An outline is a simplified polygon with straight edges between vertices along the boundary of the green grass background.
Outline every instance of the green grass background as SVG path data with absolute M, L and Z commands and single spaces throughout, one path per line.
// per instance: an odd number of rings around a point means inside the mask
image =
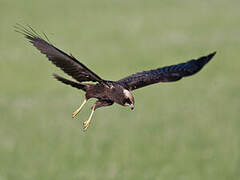
M 50 180 L 54 179 L 109 180 L 151 180 L 155 179 L 176 180 L 240 180 L 240 82 L 240 62 L 239 58 L 240 44 L 240 1 L 230 0 L 203 0 L 199 1 L 181 0 L 146 1 L 142 0 L 91 0 L 79 1 L 43 0 L 39 1 L 25 0 L 0 0 L 0 7 L 0 132 L 0 180 Z M 29 24 L 39 30 L 47 33 L 52 42 L 61 49 L 74 55 L 104 79 L 117 80 L 132 73 L 181 62 L 207 54 L 216 50 L 218 55 L 198 74 L 175 83 L 156 84 L 133 92 L 136 102 L 135 111 L 117 105 L 100 109 L 94 114 L 93 121 L 87 132 L 82 132 L 82 122 L 88 118 L 93 100 L 89 102 L 81 113 L 73 120 L 70 116 L 85 98 L 82 92 L 61 84 L 51 77 L 52 72 L 62 73 L 50 63 L 20 35 L 12 31 L 15 23 Z

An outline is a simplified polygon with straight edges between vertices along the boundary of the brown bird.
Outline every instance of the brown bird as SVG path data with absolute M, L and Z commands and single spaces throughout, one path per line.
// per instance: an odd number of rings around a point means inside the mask
M 92 110 L 89 119 L 83 123 L 83 130 L 87 130 L 91 121 L 93 113 L 97 109 L 101 107 L 113 105 L 115 103 L 119 104 L 123 106 L 127 106 L 134 110 L 134 98 L 131 92 L 136 89 L 149 85 L 160 82 L 172 82 L 177 81 L 184 77 L 190 76 L 200 71 L 206 63 L 208 63 L 211 59 L 216 53 L 216 51 L 206 56 L 201 57 L 197 59 L 190 60 L 186 62 L 175 65 L 167 66 L 155 69 L 134 74 L 117 81 L 104 80 L 76 59 L 73 55 L 69 55 L 54 46 L 50 42 L 45 34 L 43 33 L 45 40 L 30 26 L 25 27 L 21 25 L 17 24 L 16 31 L 24 35 L 41 53 L 45 54 L 50 61 L 74 79 L 77 81 L 68 80 L 56 74 L 52 74 L 56 79 L 63 83 L 86 92 L 85 99 L 81 105 L 72 115 L 73 118 L 78 114 L 86 102 L 91 98 L 96 98 L 97 100 L 95 104 L 91 108 Z M 90 81 L 96 83 L 82 83 L 84 82 L 88 82 Z

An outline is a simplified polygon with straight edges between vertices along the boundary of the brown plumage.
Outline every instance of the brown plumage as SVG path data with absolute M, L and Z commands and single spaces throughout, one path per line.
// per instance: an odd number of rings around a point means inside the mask
M 84 101 L 80 108 L 73 113 L 73 117 L 77 115 L 80 111 L 84 104 L 91 98 L 95 98 L 97 99 L 96 103 L 92 107 L 92 112 L 88 120 L 84 122 L 84 126 L 83 129 L 86 130 L 89 125 L 94 111 L 98 108 L 111 105 L 115 102 L 123 106 L 129 106 L 132 110 L 134 107 L 134 99 L 130 91 L 149 85 L 160 82 L 170 82 L 177 81 L 184 77 L 190 76 L 196 73 L 202 69 L 205 64 L 209 62 L 216 53 L 216 52 L 210 54 L 206 56 L 201 57 L 195 60 L 191 60 L 184 63 L 164 67 L 153 70 L 145 71 L 131 75 L 122 79 L 118 81 L 112 81 L 104 80 L 71 55 L 69 55 L 52 45 L 49 41 L 45 34 L 44 35 L 46 40 L 43 39 L 34 29 L 29 26 L 25 27 L 19 24 L 15 27 L 16 31 L 24 35 L 41 53 L 45 54 L 50 61 L 74 79 L 77 81 L 68 80 L 56 74 L 52 74 L 56 79 L 63 83 L 82 90 L 86 92 Z M 96 82 L 94 83 L 82 83 L 84 82 Z

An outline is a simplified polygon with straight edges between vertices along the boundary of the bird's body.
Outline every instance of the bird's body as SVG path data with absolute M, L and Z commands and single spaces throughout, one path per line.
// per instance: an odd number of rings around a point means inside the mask
M 193 75 L 194 74 L 201 70 L 204 65 L 210 61 L 215 54 L 215 52 L 210 54 L 206 56 L 201 57 L 196 60 L 191 60 L 184 63 L 164 67 L 153 70 L 145 71 L 131 75 L 117 81 L 110 81 L 104 80 L 85 66 L 71 55 L 69 55 L 60 50 L 55 47 L 49 42 L 40 37 L 38 33 L 29 26 L 27 28 L 23 26 L 20 25 L 16 26 L 16 31 L 24 34 L 27 39 L 42 53 L 46 55 L 50 61 L 58 67 L 62 69 L 65 73 L 73 77 L 76 81 L 69 80 L 62 77 L 56 74 L 53 74 L 56 79 L 63 83 L 71 86 L 75 88 L 80 89 L 86 92 L 84 101 L 82 105 L 73 113 L 73 117 L 77 115 L 80 111 L 86 102 L 91 98 L 95 98 L 97 99 L 96 103 L 92 107 L 92 112 L 88 120 L 84 122 L 84 131 L 88 128 L 94 111 L 98 108 L 111 105 L 115 103 L 119 104 L 123 106 L 128 106 L 133 110 L 135 102 L 131 92 L 136 89 L 156 83 L 163 82 L 170 82 L 177 81 L 184 77 Z M 94 82 L 96 83 L 83 83 L 90 81 Z M 47 38 L 44 33 L 44 35 L 48 41 Z

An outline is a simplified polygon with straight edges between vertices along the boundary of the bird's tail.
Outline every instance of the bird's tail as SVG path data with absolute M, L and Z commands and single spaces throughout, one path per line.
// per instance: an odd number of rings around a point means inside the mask
M 86 85 L 84 84 L 79 83 L 66 79 L 62 77 L 57 74 L 53 73 L 54 78 L 63 83 L 69 85 L 78 89 L 80 89 L 84 91 L 86 91 Z

